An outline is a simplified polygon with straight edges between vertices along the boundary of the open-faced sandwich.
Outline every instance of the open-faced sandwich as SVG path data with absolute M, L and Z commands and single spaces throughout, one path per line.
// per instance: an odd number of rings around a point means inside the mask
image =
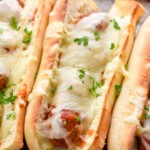
M 128 66 L 128 77 L 125 78 L 123 83 L 122 85 L 122 89 L 119 97 L 114 108 L 112 119 L 111 127 L 109 132 L 108 143 L 108 149 L 111 150 L 150 150 L 150 96 L 150 59 L 150 43 L 149 39 L 150 35 L 150 16 L 144 23 L 141 28 L 136 39 L 132 53 L 130 59 Z
M 27 101 L 28 96 L 32 89 L 40 61 L 42 51 L 42 47 L 45 33 L 49 18 L 49 12 L 50 12 L 55 1 L 51 0 L 0 0 L 0 150 L 20 150 L 23 146 L 23 138 L 25 111 L 26 111 Z
M 134 37 L 134 32 L 136 24 L 144 12 L 143 7 L 138 3 L 132 0 L 117 0 L 108 14 L 99 11 L 97 6 L 93 0 L 84 0 L 80 1 L 74 0 L 58 0 L 50 16 L 50 22 L 47 29 L 44 42 L 44 47 L 41 64 L 33 90 L 29 98 L 29 103 L 25 123 L 25 136 L 29 149 L 34 150 L 60 150 L 64 149 L 75 150 L 94 150 L 103 148 L 109 126 L 112 108 L 116 98 L 118 96 L 123 75 L 126 75 L 125 67 L 131 51 Z

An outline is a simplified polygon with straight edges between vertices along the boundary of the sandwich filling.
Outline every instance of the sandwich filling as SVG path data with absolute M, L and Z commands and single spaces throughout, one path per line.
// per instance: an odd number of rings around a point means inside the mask
M 73 149 L 77 146 L 83 147 L 88 141 L 89 137 L 96 135 L 97 130 L 98 126 L 98 122 L 97 118 L 99 117 L 97 112 L 102 111 L 102 107 L 105 90 L 106 92 L 110 84 L 108 84 L 117 68 L 120 70 L 118 65 L 120 60 L 118 56 L 121 48 L 121 36 L 124 29 L 130 23 L 130 19 L 128 16 L 124 17 L 120 17 L 116 16 L 112 17 L 104 13 L 95 13 L 83 18 L 77 23 L 73 25 L 69 25 L 61 24 L 58 22 L 57 26 L 60 24 L 63 30 L 62 39 L 59 45 L 58 57 L 55 64 L 49 74 L 51 77 L 49 94 L 45 93 L 45 97 L 40 111 L 40 117 L 39 117 L 36 125 L 36 129 L 39 136 L 46 138 L 48 143 L 51 143 L 51 146 L 65 148 Z M 39 83 L 41 89 L 37 89 L 38 93 L 42 92 L 42 85 L 47 84 L 44 80 Z M 40 145 L 46 148 L 44 145 Z M 40 137 L 39 140 L 40 143 Z

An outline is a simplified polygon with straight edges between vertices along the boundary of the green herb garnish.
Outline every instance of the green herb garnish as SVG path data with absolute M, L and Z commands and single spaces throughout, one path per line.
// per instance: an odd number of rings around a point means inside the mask
M 16 118 L 16 114 L 17 113 L 13 112 L 12 113 L 7 115 L 6 118 L 8 120 L 11 118 L 15 120 Z
M 80 123 L 81 123 L 81 119 L 80 116 L 75 116 L 75 120 Z
M 90 77 L 90 78 L 92 81 L 92 86 L 93 87 L 89 88 L 89 92 L 97 97 L 100 95 L 96 92 L 97 88 L 101 88 L 103 86 L 103 82 L 102 81 L 98 82 L 95 81 L 97 80 L 93 77 Z
M 28 31 L 28 29 L 26 28 L 24 29 L 25 37 L 23 41 L 23 43 L 29 44 L 31 42 L 32 36 L 32 31 Z
M 73 89 L 73 85 L 71 85 L 66 89 L 68 90 L 72 90 Z
M 125 70 L 129 69 L 128 68 L 128 64 L 125 65 Z
M 6 98 L 5 92 L 6 91 L 2 90 L 0 92 L 0 104 L 5 104 L 12 103 L 13 104 L 15 100 L 17 97 L 18 96 L 14 96 L 13 91 L 14 90 L 11 91 L 9 96 L 7 97 Z
M 85 71 L 83 69 L 79 69 L 78 71 L 80 74 L 79 73 L 79 78 L 82 79 L 85 75 Z
M 97 32 L 94 32 L 96 42 L 97 41 L 101 40 L 100 39 L 100 37 L 99 32 L 95 31 Z
M 88 46 L 88 40 L 89 40 L 87 36 L 83 36 L 85 37 L 73 39 L 75 40 L 73 41 L 79 45 L 83 44 L 84 46 Z
M 57 88 L 55 87 L 51 89 L 51 94 L 55 94 L 57 90 Z
M 115 44 L 113 43 L 112 42 L 110 48 L 111 50 L 115 48 Z
M 147 111 L 149 111 L 149 107 L 148 106 L 144 106 L 144 110 Z
M 8 86 L 3 90 L 6 90 L 11 87 L 17 85 L 14 83 L 9 83 Z
M 100 82 L 96 82 L 96 87 L 100 87 L 99 88 L 103 86 L 103 82 L 101 80 Z
M 116 30 L 120 30 L 121 29 L 119 25 L 118 26 L 118 22 L 114 19 L 110 21 L 113 22 L 113 26 Z
M 144 111 L 145 109 L 144 116 L 145 119 L 150 119 L 150 115 L 148 114 L 149 110 L 149 107 L 148 106 L 144 106 Z
M 145 113 L 144 114 L 144 118 L 146 119 L 150 119 L 150 115 L 149 115 Z
M 115 85 L 115 95 L 117 98 L 120 94 L 122 87 L 122 85 Z
M 63 124 L 66 128 L 67 125 L 67 122 L 65 121 L 64 120 Z
M 13 29 L 18 31 L 18 30 L 22 27 L 18 26 L 18 22 L 16 18 L 14 17 L 12 17 L 10 21 L 10 25 Z

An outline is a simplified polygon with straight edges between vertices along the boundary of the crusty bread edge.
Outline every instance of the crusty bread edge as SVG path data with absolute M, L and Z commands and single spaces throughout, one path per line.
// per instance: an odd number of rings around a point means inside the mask
M 150 34 L 150 16 L 144 23 L 141 28 L 137 36 L 132 53 L 130 58 L 129 65 L 129 73 L 133 76 L 129 78 L 125 78 L 124 82 L 123 83 L 123 87 L 120 95 L 114 108 L 112 119 L 112 123 L 110 129 L 108 139 L 108 149 L 111 150 L 130 150 L 134 144 L 135 140 L 136 132 L 137 128 L 139 125 L 144 110 L 144 106 L 147 100 L 150 81 L 150 65 L 149 67 L 150 61 L 150 44 L 149 40 Z M 134 120 L 130 120 L 131 122 L 126 121 L 133 113 L 135 109 L 138 105 L 129 103 L 129 98 L 134 95 L 136 89 L 138 89 L 139 87 L 142 91 L 143 101 L 140 105 L 141 105 L 141 109 L 139 109 L 139 115 L 135 116 L 136 122 Z M 123 111 L 124 113 L 121 112 Z
M 138 2 L 132 1 L 126 1 L 125 4 L 120 1 L 119 0 L 119 5 L 117 0 L 115 4 L 117 8 L 118 6 L 118 12 L 123 15 L 123 14 L 127 14 L 132 17 L 131 24 L 127 27 L 126 31 L 127 30 L 129 34 L 127 36 L 122 46 L 122 49 L 119 58 L 122 64 L 120 64 L 125 66 L 129 58 L 131 51 L 133 45 L 135 28 L 138 21 L 143 15 L 145 11 L 143 7 Z M 97 134 L 98 135 L 94 142 L 92 146 L 92 148 L 97 149 L 103 149 L 104 146 L 106 142 L 106 139 L 110 124 L 111 120 L 111 115 L 113 106 L 116 98 L 114 94 L 115 94 L 115 88 L 114 88 L 117 83 L 117 85 L 121 84 L 123 78 L 123 74 L 118 73 L 118 71 L 117 70 L 114 74 L 105 98 L 105 102 L 102 114 L 102 116 L 101 120 Z M 129 7 L 124 7 L 127 6 Z
M 29 149 L 34 150 L 41 150 L 41 148 L 38 142 L 38 136 L 36 130 L 36 124 L 39 114 L 42 105 L 42 101 L 43 99 L 41 95 L 40 97 L 36 97 L 29 102 L 29 105 L 27 109 L 27 112 L 25 120 L 25 138 Z M 51 49 L 56 45 L 58 44 L 60 39 L 58 38 L 53 39 L 49 38 L 45 38 L 43 47 L 44 51 L 42 57 L 42 61 L 40 67 L 39 72 L 41 72 L 44 70 L 48 70 L 52 68 L 53 67 L 56 56 L 56 51 L 52 52 L 49 50 Z M 60 0 L 60 1 L 56 3 L 54 8 L 50 15 L 49 24 L 53 23 L 54 22 L 63 22 L 64 20 L 66 11 L 67 3 L 68 0 Z M 34 91 L 34 89 L 38 88 L 38 82 L 44 78 L 44 79 L 49 80 L 49 78 L 47 77 L 38 75 L 37 78 L 33 91 Z M 62 12 L 60 14 L 56 13 L 58 12 Z M 31 139 L 33 140 L 30 140 Z

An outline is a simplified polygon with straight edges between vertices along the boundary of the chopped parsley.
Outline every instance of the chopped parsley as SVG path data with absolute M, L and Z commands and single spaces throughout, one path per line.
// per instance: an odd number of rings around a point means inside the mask
M 122 87 L 122 85 L 115 85 L 115 95 L 117 98 L 120 94 Z
M 6 90 L 11 87 L 17 85 L 14 83 L 9 83 L 9 85 L 3 90 Z
M 12 17 L 10 21 L 10 26 L 15 30 L 17 31 L 22 27 L 18 26 L 18 22 L 16 18 L 14 17 Z
M 83 36 L 85 37 L 73 39 L 75 40 L 73 41 L 79 45 L 83 44 L 83 46 L 88 46 L 88 40 L 89 40 L 87 36 Z
M 101 86 L 102 88 L 103 84 L 101 80 L 100 82 L 96 82 L 96 87 L 100 88 Z
M 89 88 L 89 92 L 97 97 L 100 95 L 96 92 L 97 88 L 101 88 L 103 86 L 103 82 L 102 81 L 98 82 L 96 80 L 94 77 L 90 77 L 90 78 L 92 81 L 92 86 L 93 87 Z
M 150 115 L 148 114 L 149 110 L 149 107 L 148 106 L 144 106 L 144 118 L 146 119 L 150 119 Z
M 118 22 L 114 19 L 110 21 L 113 22 L 113 26 L 116 30 L 120 30 L 121 29 L 119 25 L 118 26 Z
M 9 120 L 11 116 L 11 114 L 8 114 L 6 117 L 7 120 Z
M 63 124 L 66 128 L 67 125 L 67 122 L 65 121 L 64 120 Z
M 73 89 L 73 85 L 71 85 L 66 89 L 68 90 L 72 90 Z
M 125 65 L 125 70 L 129 69 L 128 68 L 128 64 Z
M 85 75 L 85 71 L 83 69 L 79 69 L 78 71 L 80 74 L 79 73 L 79 78 L 82 79 Z
M 28 31 L 28 29 L 26 28 L 24 29 L 25 37 L 23 41 L 23 43 L 29 44 L 31 42 L 32 36 L 32 31 Z
M 100 39 L 100 37 L 99 32 L 95 31 L 97 32 L 94 32 L 96 42 L 97 41 L 101 40 Z
M 110 48 L 111 50 L 115 48 L 115 44 L 113 43 L 112 42 Z
M 150 111 L 149 110 L 148 106 L 144 106 L 144 110 L 146 111 Z
M 14 112 L 11 113 L 6 116 L 7 121 L 8 120 L 10 119 L 10 118 L 15 120 L 16 118 L 16 113 Z
M 81 123 L 81 119 L 80 116 L 75 116 L 75 120 L 80 123 Z
M 4 30 L 0 28 L 0 33 L 3 33 Z
M 55 87 L 51 89 L 51 94 L 55 94 L 57 90 L 57 88 Z
M 9 96 L 6 97 L 5 92 L 5 90 L 1 90 L 0 93 L 0 104 L 5 104 L 12 103 L 13 104 L 15 100 L 17 97 L 18 96 L 14 96 L 13 91 L 13 89 L 10 93 Z

